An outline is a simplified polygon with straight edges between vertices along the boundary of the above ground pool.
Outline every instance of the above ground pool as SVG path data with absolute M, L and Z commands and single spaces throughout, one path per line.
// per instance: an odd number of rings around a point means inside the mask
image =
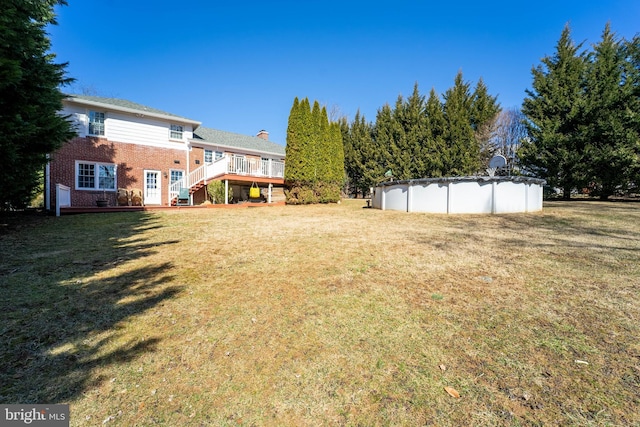
M 374 187 L 372 197 L 372 207 L 377 209 L 416 212 L 458 214 L 481 213 L 479 214 L 534 212 L 542 210 L 544 180 L 535 178 L 516 176 L 471 176 L 467 177 L 447 177 L 383 182 Z

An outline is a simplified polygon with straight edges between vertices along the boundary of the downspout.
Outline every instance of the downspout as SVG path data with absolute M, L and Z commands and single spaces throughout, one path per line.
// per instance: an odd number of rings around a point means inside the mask
M 51 204 L 50 173 L 50 155 L 48 154 L 46 155 L 47 161 L 45 168 L 45 184 L 44 188 L 45 208 L 48 212 L 51 208 Z
M 190 143 L 187 139 L 186 147 L 187 145 L 187 150 L 186 155 L 187 159 L 186 172 L 186 176 L 187 178 L 190 174 L 190 152 L 192 148 Z M 189 192 L 189 206 L 193 206 L 193 193 L 192 195 L 190 190 Z

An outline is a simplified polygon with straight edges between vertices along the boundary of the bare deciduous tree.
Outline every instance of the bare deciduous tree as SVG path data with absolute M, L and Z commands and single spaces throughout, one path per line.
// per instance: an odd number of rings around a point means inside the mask
M 498 116 L 493 127 L 492 142 L 495 148 L 495 154 L 502 154 L 507 160 L 508 169 L 511 170 L 517 169 L 518 163 L 516 153 L 523 139 L 528 136 L 527 130 L 524 121 L 525 117 L 518 107 L 512 107 L 501 112 Z

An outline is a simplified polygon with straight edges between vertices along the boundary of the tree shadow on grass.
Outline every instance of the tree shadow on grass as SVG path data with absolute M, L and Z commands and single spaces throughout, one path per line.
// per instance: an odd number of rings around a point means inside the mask
M 127 321 L 178 295 L 183 287 L 172 285 L 172 262 L 140 265 L 139 261 L 177 240 L 150 241 L 145 232 L 163 226 L 157 219 L 144 212 L 100 215 L 94 214 L 62 218 L 57 221 L 44 221 L 41 225 L 0 237 L 0 289 L 3 294 L 0 305 L 0 403 L 54 403 L 70 401 L 104 379 L 96 377 L 95 370 L 130 361 L 155 350 L 162 338 L 122 332 Z M 134 267 L 127 267 L 129 262 L 135 262 Z
M 488 230 L 493 233 L 494 239 L 490 244 L 512 247 L 534 247 L 542 249 L 552 248 L 613 250 L 626 251 L 631 253 L 640 251 L 640 230 L 629 225 L 637 223 L 640 219 L 640 213 L 636 204 L 612 203 L 558 202 L 553 202 L 554 207 L 566 208 L 566 215 L 561 211 L 549 214 L 544 209 L 542 213 L 510 214 L 502 214 L 496 217 L 487 215 L 467 215 L 447 217 L 447 221 L 451 224 L 449 235 L 455 244 L 440 240 L 434 243 L 430 231 L 411 230 L 407 233 L 408 239 L 420 244 L 435 246 L 454 246 L 463 242 L 485 242 L 487 238 L 480 233 Z M 534 241 L 530 238 L 531 231 L 538 234 Z M 624 219 L 627 224 L 621 224 L 619 219 Z M 488 244 L 487 251 L 492 247 Z
M 635 252 L 640 251 L 640 231 L 626 225 L 619 225 L 611 218 L 603 218 L 600 222 L 593 216 L 606 214 L 629 219 L 629 224 L 634 224 L 639 218 L 637 206 L 629 205 L 615 205 L 609 204 L 604 207 L 598 205 L 588 209 L 581 207 L 586 206 L 583 201 L 583 205 L 573 208 L 575 212 L 579 212 L 579 216 L 545 215 L 504 215 L 503 228 L 512 238 L 505 243 L 543 248 L 558 247 L 585 249 L 613 250 Z M 526 230 L 531 227 L 546 231 L 545 238 L 533 243 L 525 237 L 518 237 L 518 230 Z M 572 205 L 567 204 L 568 208 L 572 210 Z

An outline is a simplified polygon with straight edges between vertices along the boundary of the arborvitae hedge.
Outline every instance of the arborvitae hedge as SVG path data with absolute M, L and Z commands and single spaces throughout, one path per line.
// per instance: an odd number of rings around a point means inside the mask
M 314 101 L 312 109 L 307 98 L 300 101 L 296 97 L 291 110 L 288 123 L 287 138 L 285 176 L 287 203 L 293 204 L 324 203 L 340 201 L 341 188 L 344 177 L 344 154 L 339 124 L 329 123 L 326 108 L 321 108 L 318 101 Z

